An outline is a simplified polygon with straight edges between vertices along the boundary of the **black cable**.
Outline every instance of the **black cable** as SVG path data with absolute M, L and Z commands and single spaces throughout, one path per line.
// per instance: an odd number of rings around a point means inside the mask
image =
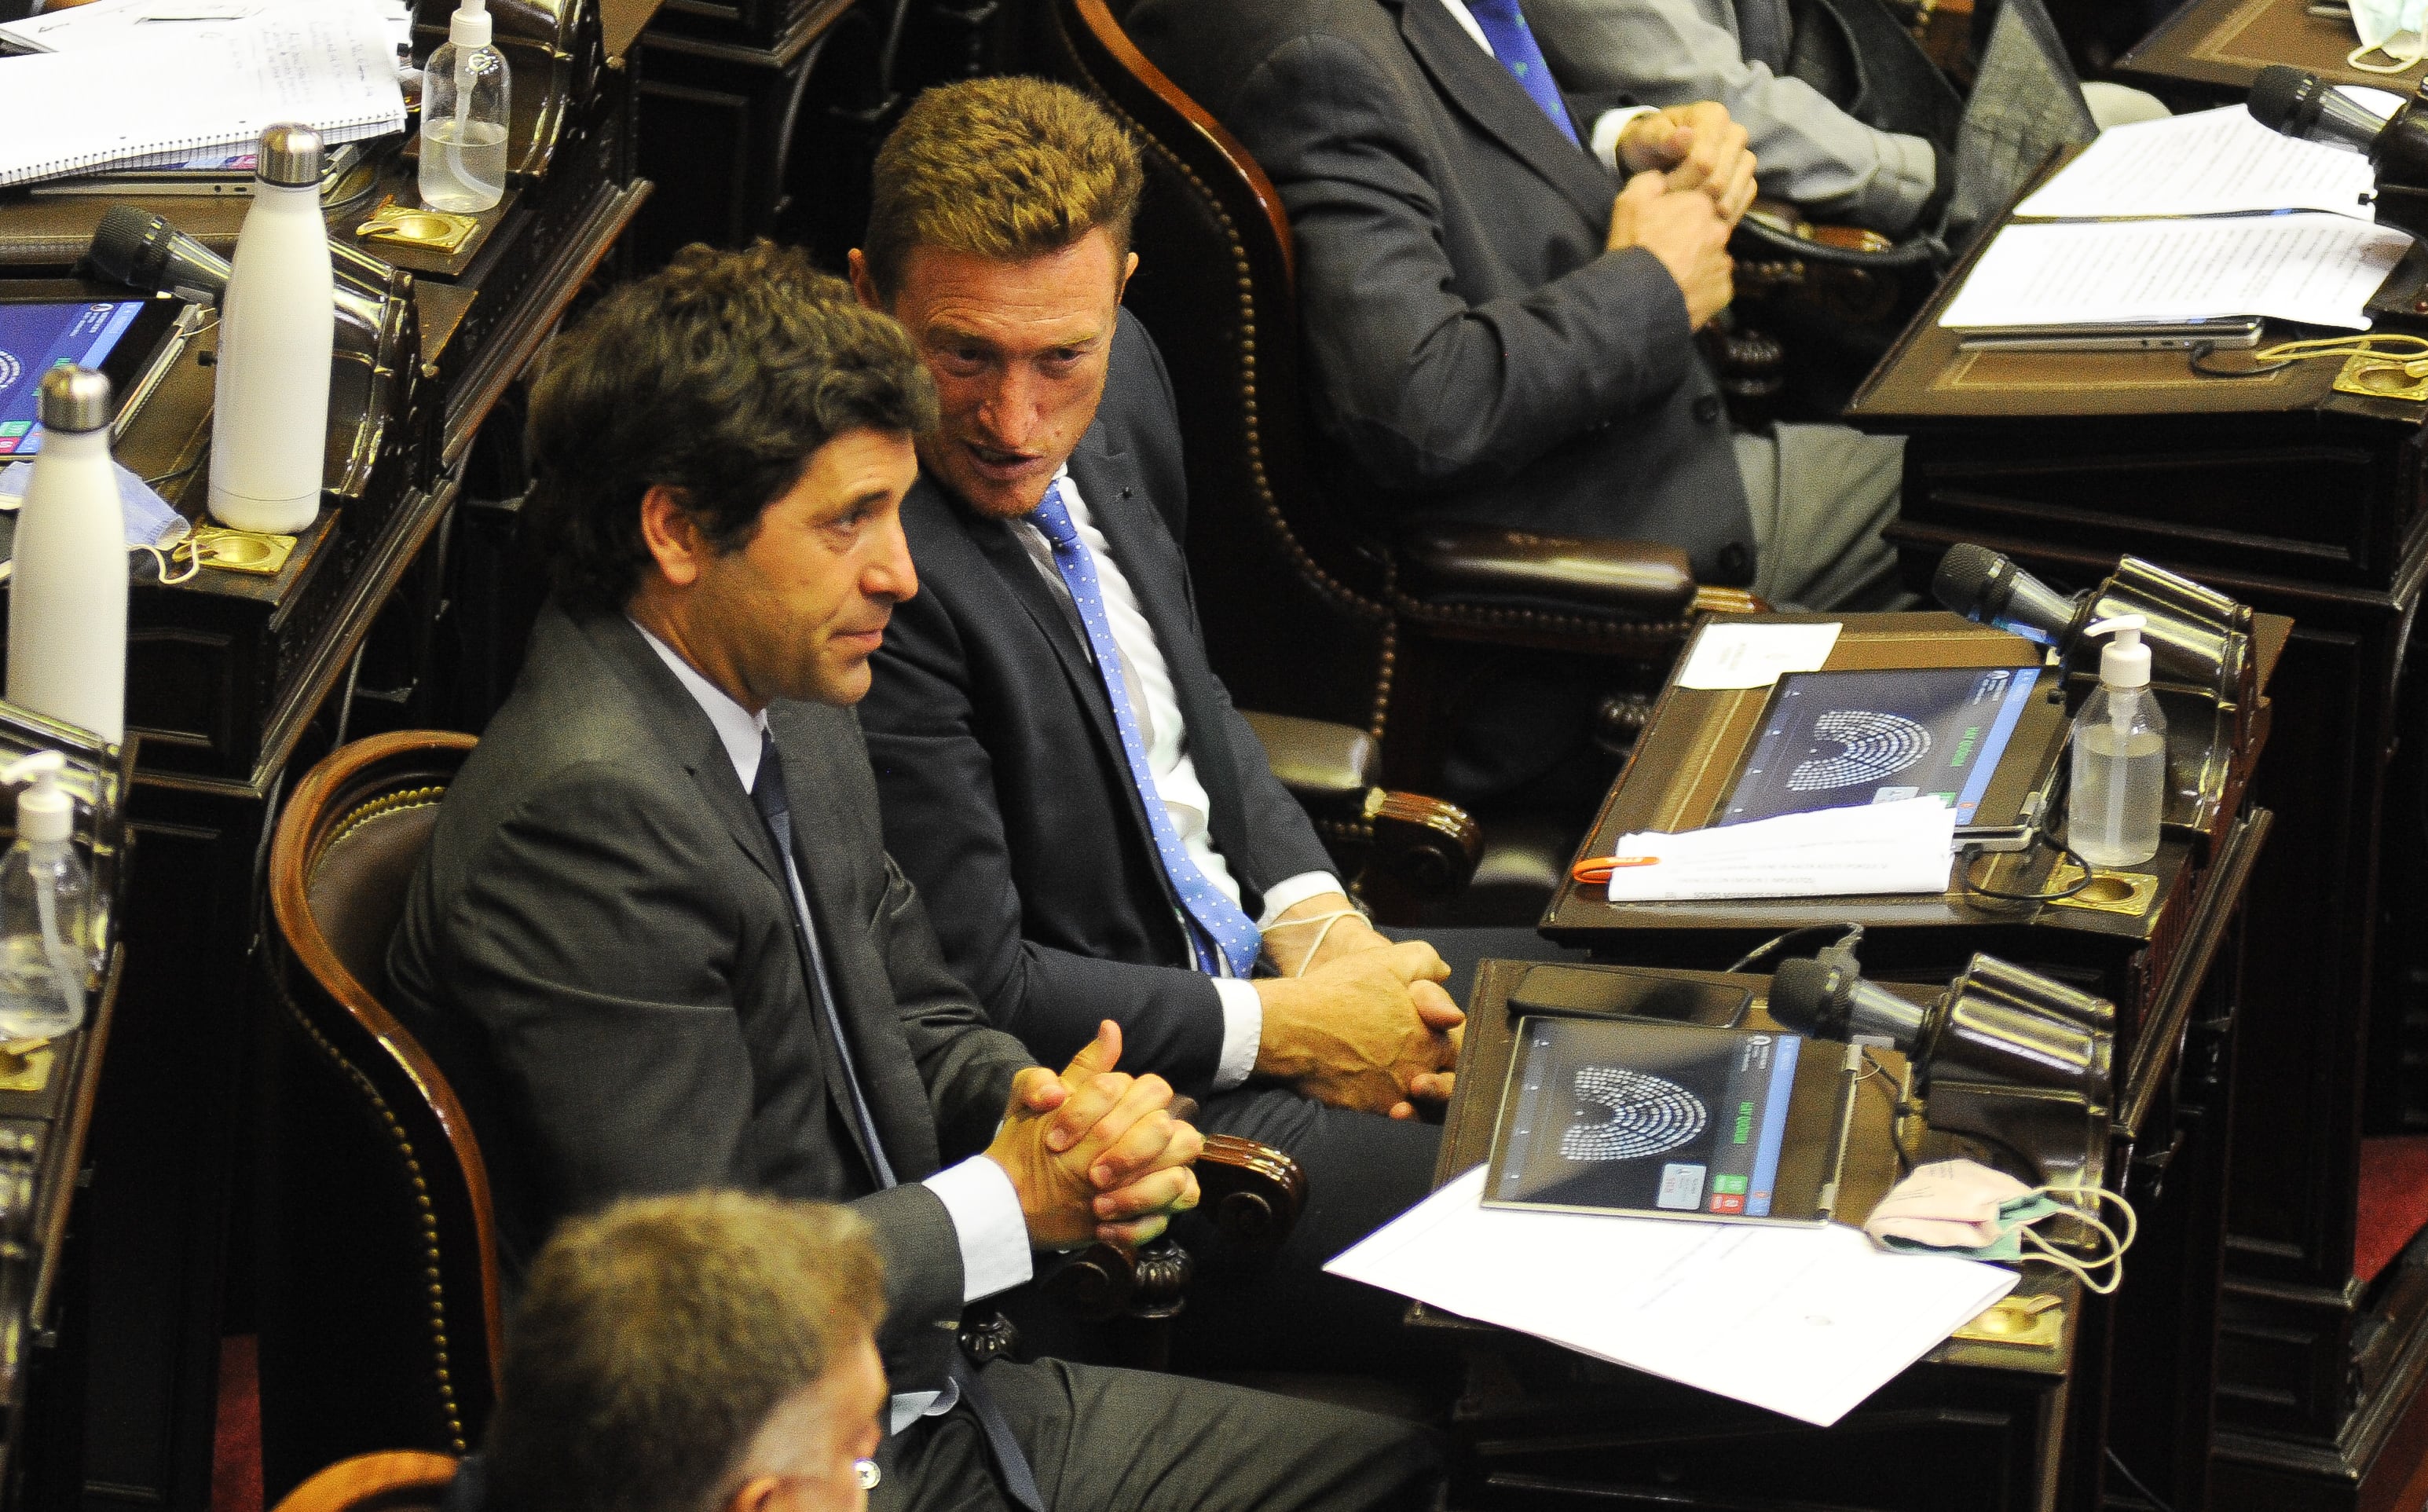
M 1842 933 L 1861 927 L 1848 923 L 1835 923 L 1802 927 L 1783 932 L 1762 944 L 1723 969 L 1730 973 L 1744 972 L 1779 947 L 1799 937 L 1818 933 L 1835 931 Z
M 156 488 L 159 485 L 191 473 L 204 464 L 205 458 L 197 458 L 194 462 L 153 477 L 147 477 L 142 480 L 146 485 Z
M 2158 1512 L 2174 1512 L 2171 1505 L 2149 1489 L 2126 1465 L 2111 1446 L 2105 1449 L 2107 1460 L 2132 1488 L 2135 1492 Z
M 2199 341 L 2189 349 L 2188 364 L 2191 371 L 2204 376 L 2229 379 L 2246 379 L 2272 375 L 2294 365 L 2295 359 L 2280 359 L 2274 362 L 2244 369 L 2223 369 L 2207 366 L 2205 360 L 2219 350 L 2214 341 Z
M 2059 892 L 2015 893 L 1981 886 L 1973 879 L 1973 868 L 1983 854 L 1994 854 L 1969 846 L 1960 875 L 1964 889 L 1969 893 L 2004 901 L 2029 902 L 2054 902 L 2073 897 L 2084 890 L 2092 879 L 2092 871 L 2087 861 L 2068 845 L 2054 842 L 2060 856 L 2073 862 L 2082 874 L 2071 886 Z M 2044 833 L 2035 833 L 2035 844 L 2049 843 Z

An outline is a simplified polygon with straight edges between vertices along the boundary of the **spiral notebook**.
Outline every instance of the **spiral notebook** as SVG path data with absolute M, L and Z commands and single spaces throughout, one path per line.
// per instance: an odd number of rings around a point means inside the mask
M 116 46 L 0 58 L 0 187 L 107 169 L 161 166 L 211 148 L 253 143 L 269 124 L 290 122 L 311 125 L 331 144 L 402 131 L 405 116 L 393 41 L 372 7 L 339 0 L 336 4 L 275 5 L 240 23 L 171 41 L 132 41 Z

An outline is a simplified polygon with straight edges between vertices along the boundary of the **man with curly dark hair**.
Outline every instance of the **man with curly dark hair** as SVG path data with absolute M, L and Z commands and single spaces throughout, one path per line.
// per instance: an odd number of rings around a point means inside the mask
M 918 591 L 898 513 L 918 468 L 911 434 L 935 415 L 932 387 L 902 330 L 793 252 L 764 246 L 738 254 L 689 248 L 665 271 L 609 295 L 560 346 L 535 389 L 529 437 L 537 478 L 532 508 L 559 591 L 538 618 L 521 678 L 449 791 L 388 957 L 395 1004 L 462 1094 L 489 1163 L 502 1257 L 517 1277 L 552 1224 L 628 1196 L 728 1187 L 848 1205 L 868 1224 L 884 1265 L 886 1321 L 877 1339 L 892 1384 L 878 1505 L 1058 1508 L 1383 1506 L 1420 1493 L 1432 1460 L 1415 1431 L 1386 1420 L 1200 1382 L 1044 1361 L 974 1363 L 956 1345 L 962 1308 L 1030 1279 L 1033 1251 L 1147 1240 L 1195 1201 L 1196 1131 L 1172 1119 L 1165 1081 L 1120 1073 L 1121 1033 L 1108 1022 L 1058 1076 L 994 1028 L 945 966 L 918 895 L 883 851 L 869 763 L 853 712 L 894 605 Z

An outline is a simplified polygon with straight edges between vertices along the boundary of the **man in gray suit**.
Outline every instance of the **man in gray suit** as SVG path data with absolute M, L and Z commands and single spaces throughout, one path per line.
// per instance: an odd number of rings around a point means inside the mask
M 1563 98 L 1511 0 L 1143 0 L 1127 27 L 1146 56 L 1235 134 L 1274 181 L 1290 217 L 1318 423 L 1348 479 L 1368 479 L 1370 503 L 1392 514 L 1584 535 L 1661 540 L 1686 549 L 1706 582 L 1748 583 L 1772 600 L 1835 607 L 1878 592 L 1893 563 L 1877 532 L 1894 506 L 1902 446 L 1829 425 L 1732 436 L 1715 378 L 1699 359 L 1694 337 L 1731 299 L 1727 236 L 1752 195 L 1743 131 L 1709 104 L 1638 116 L 1619 98 Z
M 1119 1030 L 1108 1023 L 1058 1078 L 996 1030 L 947 970 L 916 893 L 882 850 L 876 795 L 854 714 L 894 603 L 917 592 L 898 510 L 918 468 L 910 433 L 935 417 L 933 389 L 904 335 L 795 252 L 763 245 L 741 254 L 688 248 L 668 270 L 611 295 L 565 343 L 534 392 L 529 440 L 537 478 L 532 503 L 555 583 L 516 690 L 451 788 L 388 960 L 398 1008 L 463 1094 L 489 1161 L 503 1257 L 517 1271 L 556 1220 L 626 1195 L 729 1186 L 852 1206 L 870 1224 L 884 1262 L 887 1321 L 878 1342 L 894 1389 L 876 1504 L 890 1507 L 1386 1506 L 1421 1494 L 1432 1456 L 1404 1424 L 1179 1379 L 1046 1362 L 974 1366 L 955 1345 L 963 1307 L 1030 1278 L 1033 1251 L 1145 1240 L 1195 1201 L 1196 1134 L 1170 1117 L 1162 1079 L 1118 1075 Z

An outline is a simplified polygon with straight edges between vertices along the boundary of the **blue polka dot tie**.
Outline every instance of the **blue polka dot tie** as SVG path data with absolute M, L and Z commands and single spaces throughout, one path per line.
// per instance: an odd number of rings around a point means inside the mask
M 1520 10 L 1518 0 L 1468 0 L 1468 11 L 1485 36 L 1497 58 L 1509 70 L 1520 86 L 1573 144 L 1580 140 L 1555 79 Z
M 1131 777 L 1140 797 L 1162 865 L 1191 923 L 1190 941 L 1200 970 L 1218 975 L 1218 955 L 1228 961 L 1232 976 L 1247 978 L 1262 945 L 1255 924 L 1195 865 L 1176 833 L 1157 790 L 1104 606 L 1094 563 L 1063 504 L 1058 479 L 1030 518 L 1052 546 L 1055 564 L 1072 597 L 1110 703 Z

